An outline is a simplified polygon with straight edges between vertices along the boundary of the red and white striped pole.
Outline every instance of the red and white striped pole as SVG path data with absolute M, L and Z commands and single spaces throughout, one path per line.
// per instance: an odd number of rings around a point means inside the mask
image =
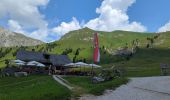
M 100 62 L 100 53 L 99 44 L 98 33 L 95 33 L 94 35 L 94 39 L 93 43 L 94 41 L 94 46 L 93 59 L 93 63 L 97 63 Z M 94 74 L 93 69 L 94 69 L 92 65 L 92 76 L 94 76 Z

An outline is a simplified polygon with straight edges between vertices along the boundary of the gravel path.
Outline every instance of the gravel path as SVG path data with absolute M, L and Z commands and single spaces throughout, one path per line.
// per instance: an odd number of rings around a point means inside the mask
M 67 80 L 65 80 L 61 77 L 57 75 L 53 75 L 53 79 L 57 81 L 57 82 L 71 90 L 74 88 L 70 86 L 66 81 Z
M 100 96 L 96 96 L 88 95 L 81 97 L 80 100 L 170 100 L 170 76 L 164 76 L 160 77 L 153 77 L 135 78 L 131 78 L 131 81 L 126 85 L 122 85 L 122 86 L 118 88 L 114 91 L 109 90 L 104 93 L 104 95 Z

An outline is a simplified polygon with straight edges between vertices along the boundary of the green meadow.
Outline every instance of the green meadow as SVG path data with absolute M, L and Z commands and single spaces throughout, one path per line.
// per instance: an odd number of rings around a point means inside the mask
M 37 75 L 32 75 L 34 76 L 22 77 L 18 78 L 14 77 L 10 77 L 0 78 L 0 100 L 66 100 L 70 99 L 71 95 L 71 91 L 61 85 L 55 81 L 53 80 L 51 76 Z

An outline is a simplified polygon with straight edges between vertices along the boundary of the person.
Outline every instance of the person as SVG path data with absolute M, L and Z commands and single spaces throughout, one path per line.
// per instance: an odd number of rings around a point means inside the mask
M 56 72 L 56 67 L 54 65 L 52 68 L 52 74 L 55 74 Z
M 49 75 L 53 74 L 51 73 L 52 69 L 51 65 L 50 64 L 48 71 L 49 69 Z

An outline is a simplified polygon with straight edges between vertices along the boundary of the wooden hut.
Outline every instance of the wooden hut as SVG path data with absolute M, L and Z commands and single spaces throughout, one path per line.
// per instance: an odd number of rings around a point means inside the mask
M 32 61 L 36 61 L 41 63 L 49 67 L 50 66 L 55 67 L 57 69 L 65 68 L 64 65 L 70 63 L 71 63 L 71 61 L 68 57 L 67 55 L 60 55 L 50 54 L 39 52 L 29 51 L 21 50 L 17 52 L 16 59 L 17 59 L 27 62 Z

